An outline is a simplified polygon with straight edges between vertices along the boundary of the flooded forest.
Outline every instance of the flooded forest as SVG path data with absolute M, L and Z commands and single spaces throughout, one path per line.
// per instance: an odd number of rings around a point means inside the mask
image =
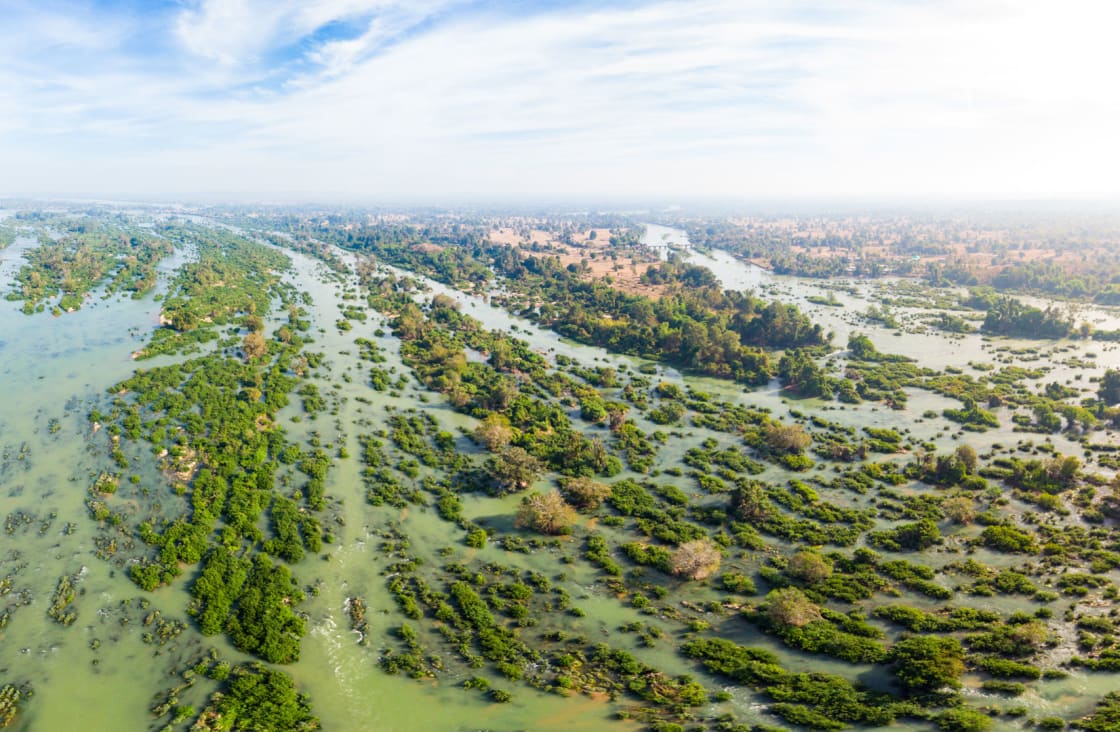
M 386 211 L 5 204 L 0 218 L 0 728 L 15 730 L 344 730 L 753 732 L 864 729 L 941 732 L 1120 730 L 1120 270 L 1113 227 L 928 216 L 740 217 L 655 213 Z

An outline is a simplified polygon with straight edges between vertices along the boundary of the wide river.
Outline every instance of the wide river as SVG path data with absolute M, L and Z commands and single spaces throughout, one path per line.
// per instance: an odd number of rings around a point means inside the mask
M 11 578 L 10 589 L 0 592 L 0 610 L 10 609 L 8 624 L 0 627 L 0 682 L 28 682 L 35 692 L 13 724 L 15 730 L 146 730 L 154 726 L 149 710 L 153 695 L 176 682 L 167 674 L 202 647 L 214 647 L 230 659 L 244 658 L 217 638 L 202 638 L 192 628 L 166 647 L 146 643 L 138 622 L 122 623 L 121 603 L 143 597 L 169 617 L 186 618 L 187 582 L 144 594 L 120 571 L 95 556 L 97 531 L 84 504 L 91 481 L 111 464 L 91 433 L 88 411 L 104 402 L 107 389 L 137 368 L 130 358 L 158 324 L 159 304 L 151 295 L 139 300 L 96 293 L 82 310 L 59 317 L 20 314 L 19 303 L 0 299 L 0 514 L 8 518 L 0 542 L 0 579 Z M 308 583 L 317 578 L 318 593 L 301 606 L 311 620 L 301 659 L 287 669 L 310 696 L 324 730 L 385 732 L 498 730 L 579 731 L 638 728 L 615 719 L 612 705 L 584 697 L 564 698 L 517 686 L 512 704 L 493 704 L 458 687 L 463 677 L 452 674 L 437 683 L 386 675 L 378 667 L 379 650 L 401 619 L 385 585 L 377 531 L 398 521 L 411 538 L 414 552 L 433 562 L 445 562 L 437 550 L 450 544 L 444 523 L 430 510 L 401 511 L 367 505 L 357 459 L 338 461 L 329 475 L 327 493 L 342 502 L 326 561 L 307 559 L 296 571 Z M 722 252 L 703 254 L 689 249 L 683 231 L 650 224 L 645 239 L 651 245 L 674 244 L 716 273 L 725 286 L 796 304 L 829 330 L 840 353 L 851 331 L 866 332 L 882 351 L 909 355 L 934 368 L 995 360 L 995 348 L 1034 348 L 1040 343 L 988 340 L 978 335 L 948 335 L 920 325 L 930 311 L 902 305 L 891 310 L 904 326 L 902 332 L 867 323 L 860 315 L 897 285 L 891 281 L 811 281 L 774 275 Z M 359 454 L 358 435 L 383 420 L 387 408 L 428 408 L 447 429 L 472 424 L 435 395 L 420 403 L 415 386 L 396 398 L 369 389 L 353 341 L 359 335 L 376 339 L 398 371 L 402 368 L 393 336 L 375 337 L 376 317 L 345 334 L 333 327 L 357 283 L 333 279 L 318 261 L 293 253 L 292 283 L 311 294 L 314 349 L 326 353 L 330 365 L 318 385 L 339 411 L 312 422 L 296 422 L 297 405 L 281 414 L 294 438 L 317 432 Z M 924 410 L 958 405 L 937 395 L 914 391 L 904 412 L 869 403 L 840 410 L 812 399 L 789 403 L 775 385 L 749 392 L 730 382 L 687 377 L 663 368 L 661 377 L 785 415 L 792 408 L 856 426 L 895 427 L 950 449 L 956 442 L 940 420 L 915 421 Z M 560 582 L 587 617 L 564 619 L 565 627 L 605 638 L 670 673 L 697 673 L 665 640 L 651 649 L 614 630 L 629 620 L 649 620 L 596 584 L 593 570 L 574 564 Z M 1026 695 L 1012 701 L 970 690 L 979 705 L 1025 706 L 1030 716 L 1081 717 L 1105 693 L 1120 687 L 1116 676 L 1073 673 L 1066 679 L 1034 683 Z M 641 364 L 562 339 L 475 297 L 452 292 L 467 312 L 492 328 L 513 329 L 539 351 L 564 354 L 587 364 Z M 1116 345 L 1071 341 L 1045 380 L 1078 382 L 1120 363 Z M 744 642 L 770 647 L 792 669 L 867 675 L 869 669 L 796 653 L 756 634 Z M 61 576 L 78 578 L 77 621 L 65 627 L 47 617 L 52 595 Z M 0 295 L 8 293 L 32 239 L 23 236 L 0 254 Z M 758 696 L 734 689 L 727 707 L 746 723 L 776 723 L 760 710 Z M 550 557 L 509 553 L 490 545 L 481 557 L 556 574 Z M 349 630 L 346 602 L 357 594 L 369 602 L 369 644 Z M 464 512 L 473 518 L 513 512 L 517 499 L 466 499 Z M 968 438 L 977 449 L 1021 439 L 1006 427 Z M 1085 308 L 1079 316 L 1101 327 L 1119 327 L 1115 313 Z M 160 287 L 189 254 L 179 254 L 161 265 Z M 683 451 L 671 442 L 658 454 L 661 465 L 678 461 Z M 1006 598 L 968 598 L 974 606 L 1008 608 Z M 142 481 L 161 481 L 153 466 L 139 465 Z M 1078 445 L 1055 436 L 1059 450 L 1080 454 Z M 809 302 L 831 294 L 842 307 Z M 982 555 L 990 564 L 1009 563 L 1002 555 Z M 1076 359 L 1097 364 L 1096 368 L 1066 365 Z M 721 687 L 719 679 L 702 678 L 711 689 Z M 1022 729 L 1002 721 L 1000 729 Z M 918 729 L 901 723 L 890 729 Z

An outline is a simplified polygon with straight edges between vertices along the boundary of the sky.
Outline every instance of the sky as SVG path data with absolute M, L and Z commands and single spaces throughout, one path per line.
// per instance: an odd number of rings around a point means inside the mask
M 0 0 L 0 194 L 365 201 L 565 197 L 581 199 L 812 197 L 1120 196 L 1120 44 L 1115 41 L 1120 5 L 1110 0 L 688 0 L 682 1 L 430 0 Z

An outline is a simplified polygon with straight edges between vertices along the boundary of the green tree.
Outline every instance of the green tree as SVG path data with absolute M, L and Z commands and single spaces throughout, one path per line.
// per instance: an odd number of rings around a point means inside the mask
M 992 719 L 981 711 L 964 707 L 947 710 L 936 717 L 936 722 L 939 730 L 943 732 L 986 732 L 992 728 L 993 724 Z
M 797 553 L 790 559 L 787 570 L 790 575 L 809 584 L 819 582 L 831 576 L 833 569 L 832 563 L 817 551 L 805 550 Z
M 561 486 L 561 490 L 564 496 L 570 503 L 579 508 L 589 510 L 595 510 L 611 493 L 611 487 L 604 483 L 585 477 L 563 479 Z
M 894 673 L 899 682 L 909 694 L 922 694 L 945 688 L 960 688 L 960 677 L 964 671 L 964 652 L 959 641 L 952 637 L 922 635 L 903 638 L 891 650 L 890 659 L 894 665 Z
M 1109 406 L 1120 404 L 1120 370 L 1108 369 L 1100 379 L 1098 390 L 1098 398 L 1105 404 Z
M 975 449 L 968 445 L 959 445 L 955 452 L 956 457 L 964 467 L 968 474 L 974 474 L 978 466 L 978 456 Z
M 488 459 L 485 465 L 486 471 L 491 480 L 494 492 L 498 494 L 506 494 L 526 489 L 539 477 L 543 468 L 539 460 L 522 448 L 514 446 L 507 446 L 498 454 Z
M 304 732 L 319 729 L 318 720 L 311 716 L 309 703 L 306 697 L 296 692 L 292 679 L 285 673 L 271 670 L 258 663 L 242 665 L 234 670 L 228 680 L 226 688 L 218 695 L 216 705 L 222 729 L 238 730 L 246 732 Z

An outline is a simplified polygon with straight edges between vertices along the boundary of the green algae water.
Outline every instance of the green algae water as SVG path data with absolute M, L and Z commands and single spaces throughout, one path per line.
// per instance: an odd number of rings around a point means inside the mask
M 112 465 L 88 413 L 105 402 L 107 389 L 141 368 L 176 360 L 171 356 L 140 364 L 131 359 L 158 326 L 166 282 L 192 255 L 182 250 L 160 264 L 157 288 L 138 300 L 94 291 L 80 310 L 53 318 L 49 313 L 23 315 L 17 302 L 0 301 L 0 451 L 0 515 L 7 517 L 0 552 L 7 622 L 0 631 L 0 683 L 22 684 L 33 693 L 20 704 L 12 730 L 140 730 L 165 728 L 149 711 L 162 690 L 177 683 L 184 665 L 211 647 L 233 661 L 249 660 L 220 636 L 202 637 L 191 624 L 187 581 L 143 593 L 120 568 L 98 557 L 98 532 L 86 505 L 89 485 Z M 326 479 L 332 542 L 294 566 L 310 597 L 299 607 L 309 626 L 298 661 L 282 667 L 311 701 L 324 730 L 639 730 L 604 696 L 560 695 L 501 680 L 514 698 L 499 704 L 461 686 L 476 672 L 452 663 L 436 680 L 386 674 L 378 664 L 403 618 L 385 585 L 390 563 L 379 547 L 389 526 L 408 537 L 412 553 L 427 564 L 492 562 L 547 575 L 581 612 L 540 617 L 540 627 L 608 642 L 672 676 L 691 674 L 709 689 L 727 692 L 700 710 L 714 717 L 727 712 L 745 724 L 778 724 L 761 695 L 706 672 L 677 651 L 681 625 L 639 609 L 600 582 L 598 570 L 584 562 L 561 563 L 561 555 L 576 555 L 575 538 L 560 538 L 560 548 L 513 553 L 492 542 L 481 549 L 466 546 L 431 506 L 370 506 L 359 461 L 354 457 L 336 460 Z M 286 252 L 293 264 L 285 280 L 308 295 L 311 348 L 323 354 L 328 367 L 311 378 L 331 406 L 310 420 L 295 401 L 278 414 L 290 440 L 319 441 L 358 456 L 360 435 L 380 428 L 392 413 L 414 408 L 431 415 L 456 438 L 456 451 L 475 456 L 481 449 L 461 434 L 478 424 L 412 379 L 394 394 L 372 390 L 354 338 L 373 339 L 385 353 L 384 367 L 406 375 L 400 342 L 376 312 L 346 331 L 336 327 L 359 290 L 355 273 L 336 274 L 305 254 Z M 829 292 L 825 284 L 776 276 L 721 253 L 692 253 L 680 230 L 648 226 L 648 242 L 672 242 L 719 275 L 725 286 L 797 303 L 844 344 L 850 332 L 867 332 L 883 351 L 919 358 L 924 365 L 964 367 L 1012 351 L 1038 350 L 1037 342 L 949 335 L 918 327 L 901 332 L 868 324 L 852 315 L 878 301 L 892 285 L 841 282 L 843 308 L 816 306 L 808 298 Z M 941 420 L 916 418 L 957 404 L 938 394 L 914 390 L 906 411 L 871 403 L 846 405 L 788 398 L 775 383 L 749 392 L 733 382 L 681 375 L 673 369 L 655 367 L 656 378 L 784 418 L 799 411 L 856 427 L 892 428 L 950 452 L 964 438 L 979 451 L 1022 440 L 1006 419 L 1000 428 L 963 437 Z M 1019 720 L 1055 716 L 1069 721 L 1089 713 L 1098 699 L 1116 688 L 1116 675 L 1071 670 L 1062 678 L 1035 681 L 1014 700 L 982 690 L 978 678 L 965 676 L 964 697 L 975 706 L 1025 709 L 1024 714 L 995 718 L 998 730 L 1030 729 Z M 430 294 L 448 294 L 487 328 L 511 332 L 550 359 L 560 355 L 584 364 L 636 369 L 650 364 L 568 341 L 484 301 L 422 278 Z M 797 652 L 738 618 L 711 614 L 711 623 L 723 638 L 770 651 L 792 672 L 831 672 L 885 691 L 891 682 L 879 667 Z M 1046 379 L 1069 383 L 1120 365 L 1115 346 L 1073 341 L 1051 356 Z M 462 514 L 481 525 L 508 525 L 520 498 L 465 495 Z M 687 448 L 705 437 L 724 439 L 720 434 L 688 426 L 658 450 L 656 468 L 681 466 Z M 8 292 L 35 238 L 23 235 L 0 254 L 0 292 Z M 139 461 L 127 471 L 171 503 L 169 482 L 152 461 Z M 1034 610 L 1025 598 L 969 597 L 959 601 L 981 610 Z M 722 592 L 700 584 L 668 596 L 671 602 L 720 603 Z M 648 644 L 619 627 L 643 622 L 661 631 L 660 639 Z M 980 549 L 971 554 L 993 567 L 1015 567 L 1015 557 Z M 153 614 L 186 622 L 183 631 L 161 638 Z M 361 632 L 351 627 L 350 607 L 357 597 L 365 603 L 367 624 Z M 840 506 L 871 507 L 870 495 L 828 495 Z M 74 589 L 65 609 L 51 615 L 63 577 Z M 1116 313 L 1097 309 L 1083 314 L 1104 327 L 1115 327 Z M 962 557 L 933 551 L 921 560 L 936 569 Z M 1063 453 L 1079 453 L 1079 443 L 1059 434 L 1048 438 Z M 758 478 L 781 484 L 793 474 L 769 465 Z M 931 724 L 905 719 L 883 729 L 931 729 Z M 926 313 L 919 308 L 898 307 L 898 316 L 908 324 Z M 626 532 L 602 525 L 604 534 L 621 543 Z M 937 602 L 908 596 L 907 603 L 929 609 Z M 658 429 L 643 415 L 633 415 L 642 430 Z M 642 476 L 625 470 L 618 478 Z

